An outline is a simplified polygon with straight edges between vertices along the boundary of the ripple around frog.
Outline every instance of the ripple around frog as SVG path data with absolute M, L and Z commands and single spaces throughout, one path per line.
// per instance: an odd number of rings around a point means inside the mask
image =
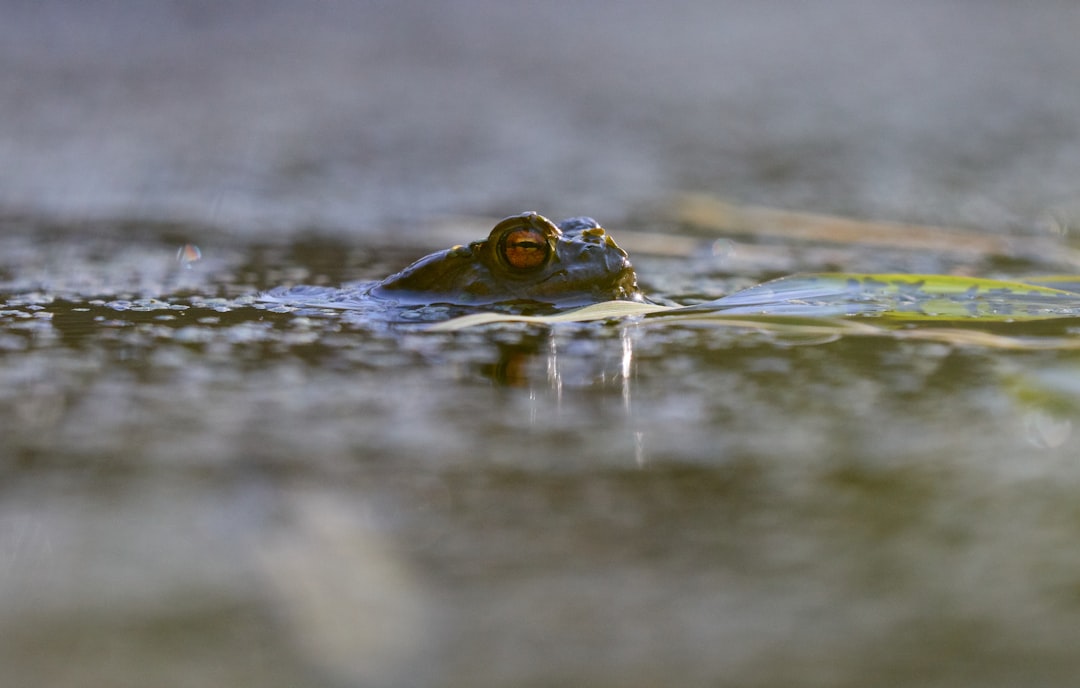
M 367 322 L 377 324 L 433 323 L 480 312 L 528 315 L 551 315 L 578 307 L 576 301 L 572 306 L 560 307 L 554 304 L 522 299 L 475 305 L 436 302 L 413 304 L 404 304 L 372 296 L 371 289 L 379 285 L 376 280 L 345 285 L 340 288 L 305 285 L 275 288 L 259 294 L 258 299 L 266 309 L 275 312 L 289 312 L 305 315 L 317 314 L 338 316 L 351 322 Z

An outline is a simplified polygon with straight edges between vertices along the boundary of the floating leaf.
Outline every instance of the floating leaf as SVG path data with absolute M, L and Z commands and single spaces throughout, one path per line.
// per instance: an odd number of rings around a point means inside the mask
M 511 322 L 549 324 L 603 320 L 635 316 L 647 324 L 692 320 L 716 325 L 767 331 L 788 337 L 826 340 L 843 336 L 866 336 L 941 342 L 956 345 L 1017 350 L 1080 349 L 1080 338 L 1007 336 L 974 329 L 979 323 L 1013 323 L 1059 318 L 1080 318 L 1080 292 L 1045 286 L 1049 283 L 1080 284 L 1077 278 L 1039 278 L 1040 283 L 938 275 L 827 273 L 787 277 L 769 282 L 706 303 L 676 307 L 626 301 L 610 301 L 550 316 L 527 316 L 499 313 L 475 313 L 431 326 L 434 331 L 453 331 L 484 324 Z M 896 328 L 898 324 L 935 322 L 964 323 L 965 328 L 925 327 Z
M 1076 275 L 1049 275 L 1030 278 L 1025 278 L 1025 282 L 1032 284 L 1075 293 L 1080 293 L 1080 276 Z
M 824 273 L 786 277 L 749 288 L 732 295 L 692 307 L 698 311 L 718 311 L 726 313 L 758 313 L 830 317 L 859 315 L 883 317 L 905 321 L 946 320 L 1015 321 L 1080 316 L 1080 295 L 1070 291 L 1024 282 L 940 275 Z

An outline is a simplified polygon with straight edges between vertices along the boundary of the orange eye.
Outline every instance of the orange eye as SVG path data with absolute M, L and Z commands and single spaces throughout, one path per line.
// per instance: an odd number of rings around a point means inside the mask
M 540 267 L 547 261 L 550 251 L 550 247 L 544 234 L 536 229 L 528 228 L 520 228 L 506 233 L 500 242 L 500 250 L 503 258 L 508 266 L 517 270 L 530 270 Z

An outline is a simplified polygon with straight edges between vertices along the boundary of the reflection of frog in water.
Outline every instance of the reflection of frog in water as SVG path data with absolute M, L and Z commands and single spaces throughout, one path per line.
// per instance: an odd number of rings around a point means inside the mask
M 401 304 L 448 303 L 468 305 L 515 301 L 531 301 L 563 306 L 572 306 L 614 299 L 641 300 L 635 274 L 627 255 L 594 219 L 583 217 L 568 219 L 557 225 L 537 213 L 523 213 L 499 221 L 485 240 L 451 248 L 428 256 L 373 286 L 368 293 L 372 297 L 394 301 Z

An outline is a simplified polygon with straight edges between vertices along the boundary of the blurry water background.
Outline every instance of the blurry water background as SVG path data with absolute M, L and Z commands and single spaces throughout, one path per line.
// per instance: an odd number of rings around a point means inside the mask
M 883 340 L 796 341 L 708 326 L 577 325 L 550 330 L 511 326 L 453 335 L 388 330 L 356 320 L 255 309 L 246 297 L 276 284 L 380 278 L 426 251 L 481 237 L 425 233 L 448 219 L 536 210 L 554 218 L 591 213 L 612 231 L 678 232 L 661 210 L 675 192 L 703 192 L 745 203 L 871 219 L 956 226 L 1016 239 L 1070 238 L 1080 215 L 1080 4 L 1062 2 L 545 2 L 0 0 L 0 684 L 16 686 L 466 686 L 1069 685 L 1080 672 L 1080 537 L 1077 355 L 1064 352 L 1021 353 Z M 794 270 L 939 269 L 983 274 L 1069 270 L 1058 255 L 961 263 L 931 252 L 784 252 L 777 260 L 744 263 L 705 242 L 687 257 L 634 256 L 643 286 L 667 298 L 698 298 Z M 178 265 L 176 250 L 196 243 L 203 259 Z
M 748 202 L 902 220 L 933 221 L 1000 229 L 1074 200 L 1079 161 L 1076 131 L 1077 10 L 1071 2 L 904 3 L 830 2 L 823 6 L 793 3 L 637 2 L 612 3 L 392 2 L 182 1 L 6 2 L 2 24 L 3 180 L 0 199 L 6 209 L 67 214 L 211 219 L 236 231 L 237 226 L 291 230 L 306 222 L 358 231 L 381 223 L 455 212 L 505 214 L 527 206 L 557 216 L 587 211 L 614 220 L 668 190 L 708 189 Z

